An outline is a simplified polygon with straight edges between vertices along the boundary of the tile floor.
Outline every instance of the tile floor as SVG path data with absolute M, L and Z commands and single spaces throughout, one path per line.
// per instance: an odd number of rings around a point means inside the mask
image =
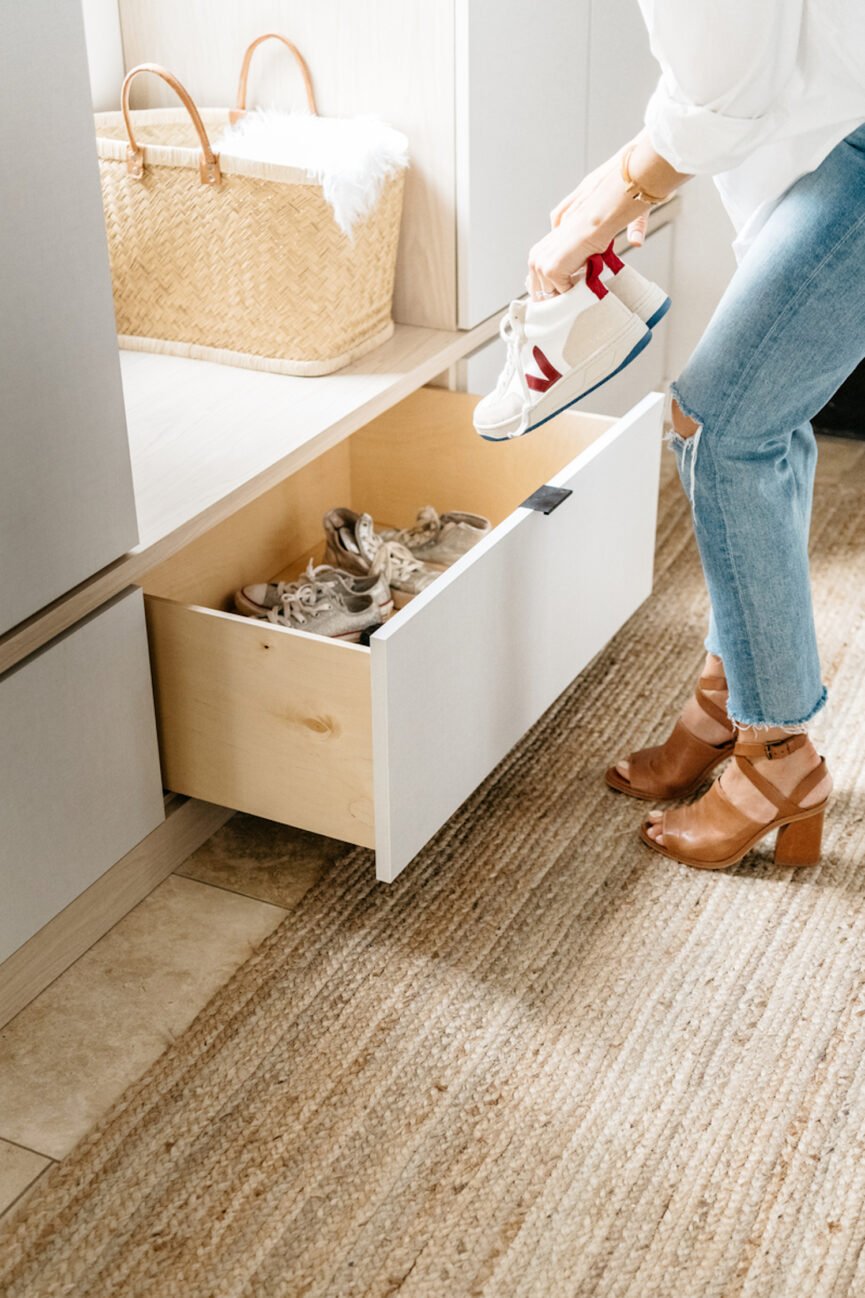
M 131 1082 L 141 1075 L 313 883 L 327 863 L 344 850 L 342 844 L 239 813 L 0 1032 L 0 1215 L 18 1210 L 52 1161 L 61 1160 Z M 821 438 L 820 481 L 838 481 L 865 457 L 865 443 Z M 662 483 L 676 474 L 672 455 L 663 455 Z
M 0 1032 L 0 1215 L 17 1212 L 51 1163 L 64 1157 L 130 1083 L 139 1077 L 303 895 L 329 860 L 345 850 L 342 843 L 238 814 Z

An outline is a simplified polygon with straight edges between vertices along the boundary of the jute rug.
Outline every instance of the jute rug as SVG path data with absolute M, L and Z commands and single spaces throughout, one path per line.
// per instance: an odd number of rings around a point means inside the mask
M 838 784 L 824 861 L 815 871 L 777 870 L 766 848 L 729 873 L 700 873 L 653 856 L 635 840 L 641 808 L 606 790 L 599 777 L 612 753 L 662 734 L 699 666 L 705 602 L 679 484 L 665 488 L 660 526 L 656 594 L 393 887 L 375 885 L 369 853 L 354 849 L 337 862 L 184 1034 L 33 1197 L 1 1247 L 0 1290 L 9 1298 L 164 1295 L 168 1298 L 464 1298 L 819 1298 L 865 1294 L 865 823 L 865 454 L 851 451 L 847 464 L 820 479 L 814 529 L 817 605 L 832 703 L 821 741 Z

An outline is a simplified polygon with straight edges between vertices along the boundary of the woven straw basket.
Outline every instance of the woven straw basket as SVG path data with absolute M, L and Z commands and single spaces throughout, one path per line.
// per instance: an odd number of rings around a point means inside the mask
M 96 114 L 97 143 L 120 344 L 125 348 L 161 352 L 295 375 L 318 375 L 333 372 L 388 339 L 394 331 L 391 308 L 404 179 L 401 168 L 384 181 L 375 208 L 355 225 L 352 241 L 340 229 L 318 183 L 300 169 L 214 154 L 208 138 L 245 112 L 247 79 L 251 54 L 262 40 L 278 38 L 294 53 L 303 74 L 309 110 L 316 111 L 309 71 L 298 50 L 284 37 L 271 32 L 255 40 L 244 54 L 236 109 L 199 109 L 174 75 L 151 63 L 131 69 L 122 85 L 122 111 Z M 184 108 L 129 111 L 129 88 L 142 72 L 156 73 L 173 88 Z

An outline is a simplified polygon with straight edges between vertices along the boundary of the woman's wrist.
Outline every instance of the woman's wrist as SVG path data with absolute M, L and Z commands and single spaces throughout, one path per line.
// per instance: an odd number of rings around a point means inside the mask
M 627 162 L 627 170 L 633 183 L 642 194 L 658 202 L 664 201 L 691 176 L 677 171 L 669 162 L 655 151 L 649 139 L 647 131 L 643 130 L 623 151 L 623 156 Z

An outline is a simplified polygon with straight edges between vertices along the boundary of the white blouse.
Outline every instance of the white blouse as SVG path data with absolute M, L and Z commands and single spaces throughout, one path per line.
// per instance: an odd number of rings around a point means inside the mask
M 816 168 L 840 140 L 865 120 L 865 0 L 638 0 L 662 74 L 646 109 L 645 121 L 653 148 L 683 174 L 711 173 L 738 234 L 733 246 L 740 259 L 779 198 L 798 177 Z

